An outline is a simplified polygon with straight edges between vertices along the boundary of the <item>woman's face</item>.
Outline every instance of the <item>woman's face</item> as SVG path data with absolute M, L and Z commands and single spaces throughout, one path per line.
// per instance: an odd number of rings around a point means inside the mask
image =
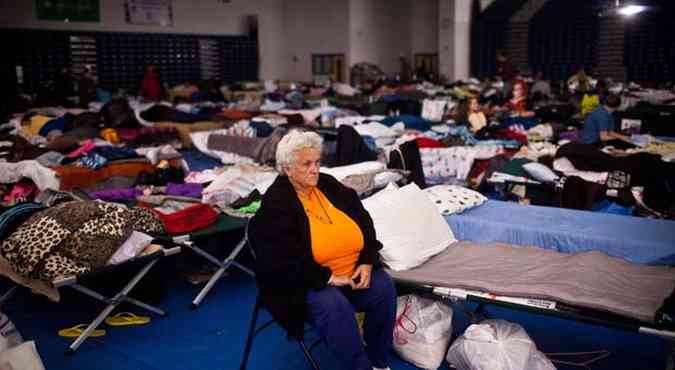
M 319 174 L 321 151 L 313 148 L 304 148 L 294 152 L 294 161 L 286 169 L 286 173 L 293 184 L 298 185 L 304 188 L 308 188 L 316 186 L 318 182 Z
M 471 113 L 476 113 L 479 111 L 480 107 L 478 103 L 477 99 L 471 99 L 470 102 L 469 109 Z
M 524 96 L 524 90 L 522 85 L 520 84 L 515 84 L 513 88 L 513 95 L 516 99 L 520 98 Z

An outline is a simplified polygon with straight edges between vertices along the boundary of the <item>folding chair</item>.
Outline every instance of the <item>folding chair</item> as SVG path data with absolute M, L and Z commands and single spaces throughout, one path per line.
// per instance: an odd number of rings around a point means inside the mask
M 122 264 L 136 263 L 144 265 L 125 286 L 121 291 L 111 298 L 105 296 L 91 289 L 79 284 L 79 282 L 86 278 L 107 273 L 121 265 L 111 265 L 90 273 L 79 276 L 70 276 L 58 279 L 52 282 L 55 288 L 70 287 L 84 294 L 102 302 L 107 303 L 107 305 L 79 336 L 72 343 L 66 350 L 65 355 L 72 355 L 79 347 L 93 332 L 110 313 L 122 302 L 126 302 L 147 310 L 161 316 L 165 316 L 166 312 L 158 308 L 128 296 L 131 291 L 161 258 L 177 254 L 181 251 L 181 247 L 171 247 L 150 255 L 133 259 Z
M 216 283 L 224 274 L 229 268 L 234 267 L 238 268 L 252 277 L 255 277 L 254 272 L 236 261 L 235 260 L 247 243 L 247 237 L 246 235 L 248 224 L 245 225 L 245 235 L 232 251 L 225 259 L 221 261 L 201 248 L 196 245 L 192 239 L 195 234 L 190 234 L 174 237 L 173 242 L 180 245 L 185 246 L 212 263 L 219 267 L 211 277 L 195 298 L 190 305 L 191 309 L 196 309 L 200 304 Z M 227 230 L 233 230 L 237 227 L 233 227 Z
M 240 370 L 246 370 L 254 338 L 258 334 L 276 322 L 274 319 L 270 319 L 262 325 L 258 327 L 258 314 L 265 308 L 257 294 L 253 311 L 241 364 L 240 365 Z M 304 340 L 293 336 L 287 333 L 287 339 L 296 341 L 300 347 L 307 361 L 314 370 L 320 370 L 318 364 L 310 352 L 324 339 L 320 338 L 315 340 L 308 346 Z M 254 259 L 256 258 L 256 253 L 248 239 L 248 228 L 249 224 L 247 224 L 243 241 L 245 246 L 247 246 Z
M 246 343 L 242 360 L 240 366 L 240 370 L 246 370 L 254 338 L 258 334 L 276 322 L 273 318 L 258 327 L 257 322 L 260 311 L 264 309 L 259 297 L 257 297 L 253 312 Z M 296 341 L 300 347 L 307 361 L 314 370 L 321 370 L 311 353 L 311 351 L 324 339 L 320 338 L 315 340 L 308 346 L 304 340 L 293 336 L 287 333 L 287 339 Z

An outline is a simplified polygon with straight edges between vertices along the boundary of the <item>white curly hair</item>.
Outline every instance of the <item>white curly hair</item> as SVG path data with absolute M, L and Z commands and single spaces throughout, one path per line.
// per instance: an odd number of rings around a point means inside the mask
M 295 162 L 296 152 L 302 149 L 309 148 L 315 149 L 321 151 L 322 149 L 323 140 L 321 136 L 314 132 L 297 130 L 292 130 L 283 137 L 278 144 L 276 152 L 276 165 L 277 169 L 280 173 L 285 174 L 285 167 L 291 166 Z

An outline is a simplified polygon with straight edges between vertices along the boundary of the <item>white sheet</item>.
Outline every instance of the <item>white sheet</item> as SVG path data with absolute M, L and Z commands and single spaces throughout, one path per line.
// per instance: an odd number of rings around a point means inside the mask
M 334 167 L 330 168 L 326 167 L 321 167 L 320 172 L 328 174 L 334 177 L 340 181 L 345 178 L 351 175 L 360 175 L 378 172 L 380 172 L 386 169 L 386 165 L 384 163 L 376 161 L 369 161 L 356 164 Z
M 473 165 L 475 159 L 489 159 L 502 152 L 503 148 L 495 145 L 485 145 L 483 146 L 461 146 L 445 148 L 421 148 L 420 152 L 422 164 L 425 176 L 427 179 L 455 177 L 460 180 L 466 180 Z
M 366 122 L 377 122 L 381 121 L 386 118 L 386 116 L 374 115 L 369 116 L 356 116 L 338 117 L 335 119 L 335 123 L 336 129 L 342 125 L 347 125 L 354 126 Z
M 219 175 L 209 186 L 205 188 L 202 194 L 202 202 L 208 204 L 214 204 L 220 206 L 227 206 L 239 199 L 248 196 L 253 190 L 257 190 L 263 195 L 269 187 L 274 181 L 279 174 L 275 171 L 263 171 L 254 166 L 234 166 Z
M 14 163 L 0 162 L 0 183 L 8 184 L 17 182 L 23 177 L 31 179 L 41 191 L 48 189 L 56 190 L 60 190 L 60 182 L 56 176 L 56 172 L 49 168 L 41 165 L 40 163 L 34 160 L 27 160 Z
M 567 158 L 563 157 L 562 158 L 558 158 L 554 161 L 553 166 L 555 170 L 563 173 L 567 176 L 576 176 L 581 178 L 588 182 L 592 182 L 601 184 L 605 184 L 607 180 L 608 174 L 607 172 L 599 172 L 583 171 L 576 169 L 572 163 Z

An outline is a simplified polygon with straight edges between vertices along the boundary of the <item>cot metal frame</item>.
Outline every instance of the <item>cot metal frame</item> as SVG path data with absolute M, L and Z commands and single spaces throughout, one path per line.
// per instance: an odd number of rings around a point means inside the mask
M 200 256 L 219 267 L 210 278 L 191 303 L 190 308 L 195 309 L 200 305 L 206 296 L 220 279 L 223 277 L 226 271 L 233 267 L 237 268 L 252 277 L 255 277 L 255 273 L 250 269 L 236 261 L 236 259 L 248 243 L 247 231 L 248 233 L 248 224 L 245 229 L 245 235 L 239 242 L 228 256 L 222 260 L 220 260 L 214 256 L 198 246 L 191 240 L 190 235 L 182 235 L 173 238 L 173 242 L 190 249 Z
M 675 370 L 675 329 L 664 329 L 639 321 L 620 316 L 592 310 L 585 312 L 573 307 L 549 300 L 539 299 L 528 299 L 496 295 L 481 291 L 435 286 L 394 279 L 397 286 L 404 288 L 408 291 L 434 299 L 439 299 L 459 307 L 469 318 L 472 323 L 477 323 L 490 317 L 486 309 L 486 305 L 493 305 L 531 313 L 577 321 L 600 326 L 659 337 L 667 342 L 668 349 L 666 361 L 666 370 Z M 585 367 L 608 356 L 607 351 L 580 353 L 584 355 L 596 355 L 583 363 L 573 363 L 563 360 L 557 360 L 555 362 Z M 564 358 L 578 354 L 559 353 L 554 355 Z M 467 302 L 479 303 L 475 309 L 468 308 Z
M 454 303 L 462 305 L 467 302 L 473 302 L 478 303 L 478 307 L 468 316 L 472 318 L 477 315 L 485 315 L 485 305 L 494 305 L 512 309 L 577 321 L 633 332 L 655 336 L 671 341 L 675 341 L 675 330 L 659 328 L 640 321 L 627 318 L 617 315 L 591 310 L 581 311 L 577 308 L 553 301 L 540 299 L 527 299 L 527 303 L 522 302 L 526 299 L 494 295 L 489 293 L 471 290 L 427 285 L 419 285 L 409 282 L 397 280 L 396 283 L 418 293 L 439 298 Z
M 80 346 L 112 311 L 123 302 L 129 303 L 161 316 L 166 316 L 167 312 L 157 307 L 148 304 L 129 296 L 131 291 L 161 258 L 177 254 L 181 252 L 181 248 L 178 246 L 164 249 L 160 252 L 146 257 L 152 257 L 131 279 L 119 292 L 112 297 L 107 297 L 94 290 L 80 284 L 80 280 L 88 274 L 81 276 L 70 276 L 58 279 L 53 281 L 54 287 L 58 289 L 65 287 L 69 287 L 99 301 L 106 303 L 106 306 L 87 327 L 69 346 L 64 353 L 71 356 Z M 92 272 L 95 274 L 99 272 Z

